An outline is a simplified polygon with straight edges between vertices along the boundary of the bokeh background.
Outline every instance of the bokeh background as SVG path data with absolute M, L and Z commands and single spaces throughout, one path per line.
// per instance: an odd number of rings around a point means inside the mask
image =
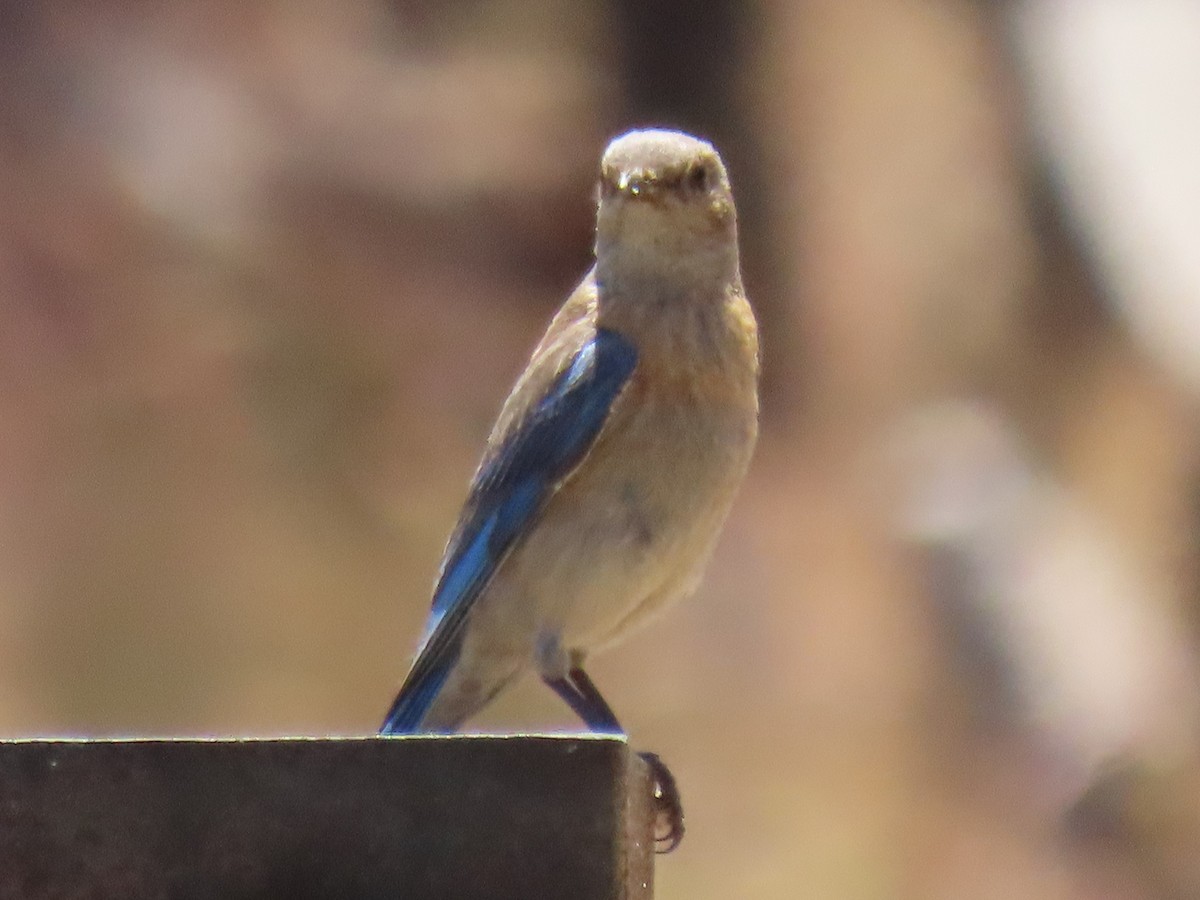
M 764 335 L 763 438 L 750 475 L 699 596 L 590 666 L 639 746 L 660 751 L 680 779 L 690 823 L 684 846 L 657 866 L 662 898 L 1200 898 L 1198 403 L 1200 386 L 1200 8 L 1188 0 L 648 0 L 306 0 L 302 2 L 7 2 L 0 3 L 0 731 L 4 736 L 369 734 L 377 725 L 410 661 L 440 553 L 495 412 L 553 310 L 589 264 L 594 170 L 606 139 L 634 125 L 671 124 L 712 138 L 730 166 L 741 214 L 744 274 Z M 551 692 L 528 682 L 474 723 L 480 729 L 575 728 Z

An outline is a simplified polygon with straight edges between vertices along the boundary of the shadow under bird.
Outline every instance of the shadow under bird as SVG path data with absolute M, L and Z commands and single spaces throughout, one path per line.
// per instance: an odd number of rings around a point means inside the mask
M 671 602 L 694 591 L 748 466 L 757 436 L 758 338 L 740 276 L 735 209 L 726 169 L 711 144 L 677 131 L 633 131 L 612 141 L 601 159 L 594 266 L 561 307 L 501 410 L 442 562 L 418 655 L 380 730 L 383 734 L 452 733 L 522 673 L 532 669 L 597 733 L 624 733 L 618 720 L 583 668 L 589 653 L 612 643 Z M 677 845 L 683 834 L 682 810 L 673 777 L 655 754 L 644 754 L 654 773 L 664 853 Z

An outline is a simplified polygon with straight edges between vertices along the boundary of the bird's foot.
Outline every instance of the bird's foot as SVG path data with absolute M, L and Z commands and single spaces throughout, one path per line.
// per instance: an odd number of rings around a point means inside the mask
M 663 854 L 672 852 L 680 843 L 684 834 L 684 818 L 679 791 L 675 778 L 657 754 L 643 751 L 640 756 L 649 766 L 653 780 L 653 800 L 656 817 L 655 832 L 656 852 Z

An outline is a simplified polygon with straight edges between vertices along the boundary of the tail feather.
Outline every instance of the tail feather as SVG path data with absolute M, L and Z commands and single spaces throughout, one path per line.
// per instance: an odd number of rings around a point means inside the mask
M 411 673 L 399 692 L 380 729 L 380 734 L 412 734 L 420 732 L 422 722 L 444 684 L 456 660 L 457 654 L 441 661 L 438 665 L 424 669 L 419 673 Z

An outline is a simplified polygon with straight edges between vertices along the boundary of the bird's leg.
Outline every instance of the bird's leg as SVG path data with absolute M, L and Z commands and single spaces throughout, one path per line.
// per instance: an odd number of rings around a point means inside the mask
M 561 697 L 584 722 L 591 731 L 604 734 L 624 734 L 624 730 L 617 719 L 611 708 L 582 669 L 577 667 L 570 670 L 567 675 L 557 678 L 544 678 L 545 682 Z
M 655 839 L 659 846 L 655 851 L 663 854 L 672 852 L 679 845 L 685 832 L 683 811 L 677 783 L 673 775 L 657 754 L 650 752 L 639 752 L 640 756 L 646 763 L 650 769 L 654 785 L 654 802 L 657 822 L 662 828 L 656 828 Z
M 561 697 L 592 731 L 608 734 L 624 734 L 624 730 L 610 707 L 583 668 L 577 664 L 564 676 L 556 678 L 544 677 L 544 681 Z M 654 785 L 654 802 L 657 821 L 662 827 L 656 829 L 655 839 L 661 853 L 670 853 L 680 844 L 684 833 L 683 813 L 680 796 L 675 778 L 656 753 L 644 752 L 638 753 L 650 769 Z

